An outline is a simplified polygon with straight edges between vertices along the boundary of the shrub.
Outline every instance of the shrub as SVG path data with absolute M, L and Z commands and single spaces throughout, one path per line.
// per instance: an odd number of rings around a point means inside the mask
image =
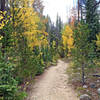
M 1 60 L 0 63 L 0 99 L 5 100 L 23 100 L 26 95 L 24 92 L 19 91 L 18 83 L 13 76 L 14 68 L 14 66 L 10 63 L 8 61 L 6 62 L 4 58 L 3 59 L 1 55 L 0 60 Z

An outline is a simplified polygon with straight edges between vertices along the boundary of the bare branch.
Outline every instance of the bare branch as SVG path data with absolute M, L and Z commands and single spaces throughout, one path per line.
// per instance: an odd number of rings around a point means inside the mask
M 96 3 L 93 7 L 93 8 L 100 4 L 100 1 L 100 0 L 99 1 L 99 2 Z

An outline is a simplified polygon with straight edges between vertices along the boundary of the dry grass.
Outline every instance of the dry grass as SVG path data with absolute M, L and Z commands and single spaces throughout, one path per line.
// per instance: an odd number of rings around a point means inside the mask
M 91 96 L 92 100 L 99 100 L 99 95 L 98 97 L 97 89 L 100 88 L 100 82 L 97 82 L 97 80 L 100 81 L 100 77 L 95 77 L 91 76 L 95 73 L 98 73 L 100 76 L 99 72 L 100 74 L 100 67 L 90 68 L 88 69 L 87 67 L 85 70 L 85 75 L 86 77 L 85 82 L 87 83 L 85 83 L 87 87 L 88 88 L 83 88 L 81 81 L 81 68 L 76 68 L 74 67 L 72 62 L 70 62 L 70 66 L 67 70 L 67 74 L 69 74 L 69 83 L 71 83 L 74 87 L 75 90 L 77 90 L 79 96 L 82 94 L 87 94 Z M 90 87 L 90 83 L 95 83 L 96 84 L 96 88 L 92 88 Z

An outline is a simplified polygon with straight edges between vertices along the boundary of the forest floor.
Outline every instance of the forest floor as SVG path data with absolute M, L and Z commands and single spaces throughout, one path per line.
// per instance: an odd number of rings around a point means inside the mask
M 66 73 L 67 68 L 69 67 L 69 63 L 59 60 L 58 61 L 58 62 L 56 66 L 52 66 L 47 69 L 44 73 L 45 74 L 39 75 L 41 76 L 36 77 L 35 82 L 31 87 L 30 91 L 29 92 L 27 100 L 80 100 L 77 97 L 77 95 L 72 87 L 72 85 L 68 83 L 68 75 Z

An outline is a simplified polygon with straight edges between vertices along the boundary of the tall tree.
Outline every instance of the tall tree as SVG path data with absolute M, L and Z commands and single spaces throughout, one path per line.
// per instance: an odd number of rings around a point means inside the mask
M 59 40 L 61 40 L 61 32 L 63 25 L 63 24 L 59 15 L 57 13 L 56 24 L 56 33 Z
M 4 10 L 5 12 L 5 0 L 2 0 L 0 1 L 1 5 L 1 9 L 0 9 L 3 13 Z M 2 47 L 2 51 L 3 55 L 5 52 L 4 48 L 5 50 L 5 44 L 3 44 Z M 5 33 L 1 30 L 1 32 L 0 32 L 3 37 L 5 37 Z M 2 13 L 0 14 L 2 15 L 4 14 Z M 4 19 L 5 18 L 1 19 L 4 20 Z M 0 22 L 1 24 L 2 22 L 3 21 Z M 5 16 L 3 16 L 3 17 L 4 17 Z
M 40 14 L 43 14 L 43 8 L 44 10 L 43 2 L 40 0 L 34 0 L 33 6 L 34 10 Z
M 5 0 L 1 0 L 1 9 L 0 10 L 3 11 L 5 10 Z
M 94 5 L 98 2 L 95 0 L 86 0 L 86 23 L 88 24 L 91 31 L 90 38 L 89 36 L 90 43 L 92 40 L 96 40 L 96 33 L 97 35 L 100 31 L 100 27 L 98 13 L 97 12 L 98 6 L 94 7 Z
M 49 15 L 47 15 L 46 20 L 47 20 L 46 25 L 46 32 L 49 33 L 50 33 L 51 29 L 51 25 L 52 23 Z

